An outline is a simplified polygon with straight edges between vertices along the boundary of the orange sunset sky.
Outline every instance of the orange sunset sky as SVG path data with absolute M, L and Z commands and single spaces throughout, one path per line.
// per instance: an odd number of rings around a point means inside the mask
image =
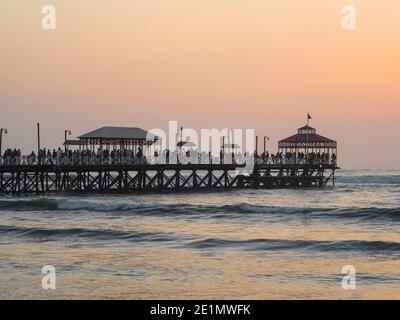
M 42 146 L 52 148 L 62 144 L 65 128 L 73 131 L 73 137 L 104 125 L 138 126 L 146 129 L 167 127 L 169 120 L 176 120 L 186 128 L 254 128 L 259 136 L 270 135 L 269 149 L 275 152 L 277 140 L 292 134 L 305 123 L 307 111 L 313 115 L 312 124 L 320 134 L 336 139 L 339 144 L 339 165 L 344 168 L 400 168 L 400 8 L 398 0 L 270 0 L 46 0 L 1 0 L 0 5 L 0 125 L 9 131 L 3 140 L 3 147 L 20 147 L 26 152 L 36 148 L 35 123 L 41 122 Z M 57 30 L 46 31 L 41 28 L 41 7 L 45 4 L 55 5 L 57 12 Z M 357 11 L 357 28 L 351 32 L 341 29 L 342 7 L 347 4 L 354 5 Z

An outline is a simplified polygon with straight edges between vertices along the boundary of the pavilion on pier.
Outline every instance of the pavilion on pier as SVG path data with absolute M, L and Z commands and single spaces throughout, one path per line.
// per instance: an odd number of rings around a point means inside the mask
M 130 150 L 137 152 L 139 148 L 143 150 L 146 147 L 153 145 L 158 139 L 158 137 L 141 128 L 133 127 L 115 127 L 105 126 L 84 134 L 78 137 L 78 140 L 67 140 L 65 143 L 66 146 L 79 146 L 80 148 L 83 146 L 94 151 L 96 148 L 105 149 L 111 149 Z
M 278 152 L 287 153 L 291 153 L 296 155 L 300 152 L 303 152 L 304 154 L 315 153 L 326 153 L 330 155 L 335 154 L 337 157 L 337 143 L 336 141 L 318 134 L 317 135 L 316 129 L 311 127 L 308 124 L 298 129 L 297 134 L 291 136 L 279 141 L 278 144 Z

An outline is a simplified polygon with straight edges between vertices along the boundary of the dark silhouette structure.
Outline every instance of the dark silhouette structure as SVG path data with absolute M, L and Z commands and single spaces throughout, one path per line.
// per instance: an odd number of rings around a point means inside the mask
M 22 156 L 19 150 L 8 150 L 0 158 L 0 193 L 13 195 L 24 194 L 40 194 L 56 192 L 98 192 L 119 193 L 200 190 L 215 190 L 241 188 L 284 188 L 321 187 L 334 180 L 335 170 L 338 169 L 336 160 L 337 146 L 336 141 L 317 135 L 316 130 L 308 125 L 299 129 L 297 134 L 279 142 L 277 155 L 265 152 L 260 156 L 255 151 L 252 172 L 244 172 L 245 164 L 239 164 L 234 161 L 229 163 L 225 160 L 227 155 L 222 148 L 220 158 L 214 159 L 210 156 L 197 163 L 188 163 L 172 162 L 177 156 L 170 156 L 170 150 L 163 151 L 167 160 L 161 163 L 149 161 L 143 151 L 143 147 L 152 145 L 157 141 L 157 137 L 150 135 L 144 130 L 137 128 L 104 127 L 78 137 L 79 140 L 66 140 L 66 146 L 78 146 L 85 149 L 79 151 L 66 150 L 39 150 L 37 155 L 33 152 L 27 156 Z

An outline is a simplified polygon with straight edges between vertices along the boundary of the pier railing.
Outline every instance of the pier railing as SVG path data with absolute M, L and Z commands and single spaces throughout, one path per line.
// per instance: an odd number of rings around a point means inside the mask
M 57 157 L 49 156 L 39 158 L 35 156 L 7 157 L 0 156 L 0 166 L 19 166 L 46 165 L 61 166 L 110 165 L 133 165 L 180 164 L 236 164 L 238 165 L 246 163 L 246 158 L 242 156 L 236 156 L 232 159 L 232 155 L 225 155 L 225 157 L 211 157 L 198 155 L 198 157 L 187 158 L 185 162 L 181 162 L 176 156 L 167 159 L 160 157 L 151 157 L 121 156 L 116 157 L 92 156 L 74 156 L 70 157 L 66 156 Z M 254 160 L 254 157 L 250 160 L 257 165 L 336 165 L 336 159 L 330 159 L 320 158 L 308 159 L 288 158 L 284 157 L 280 158 L 264 158 L 259 157 Z
M 296 159 L 292 158 L 292 159 L 285 158 L 271 159 L 273 158 L 265 159 L 259 158 L 256 160 L 256 164 L 261 165 L 304 165 L 308 164 L 313 165 L 336 165 L 336 160 L 334 159 L 321 159 L 317 158 L 313 159 Z
M 40 158 L 31 156 L 11 157 L 6 157 L 0 156 L 0 165 L 5 166 L 32 165 L 53 165 L 57 166 L 80 165 L 133 165 L 148 164 L 146 157 L 113 157 L 86 157 L 42 157 Z

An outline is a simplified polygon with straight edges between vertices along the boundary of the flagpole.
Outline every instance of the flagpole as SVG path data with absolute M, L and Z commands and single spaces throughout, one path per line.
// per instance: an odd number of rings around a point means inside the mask
M 306 131 L 307 129 L 306 138 L 306 160 L 308 163 L 308 151 L 309 135 L 309 121 L 310 117 L 308 112 L 307 114 L 307 124 Z

